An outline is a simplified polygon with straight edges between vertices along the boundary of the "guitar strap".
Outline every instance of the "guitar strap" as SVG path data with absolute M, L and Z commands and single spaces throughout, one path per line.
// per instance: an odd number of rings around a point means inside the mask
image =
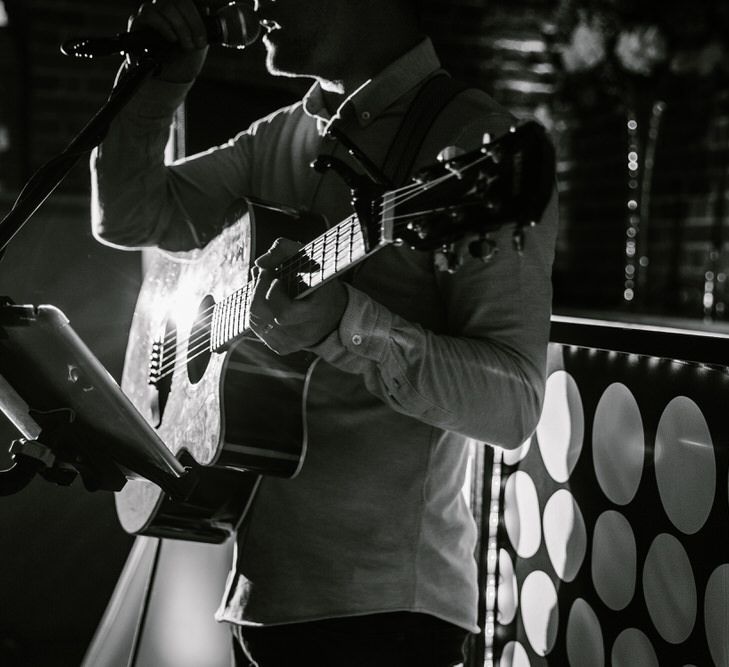
M 466 90 L 468 86 L 455 80 L 447 72 L 441 71 L 430 77 L 421 87 L 402 120 L 400 126 L 384 160 L 382 171 L 396 187 L 404 185 L 410 177 L 416 160 L 423 143 L 438 116 L 454 97 Z

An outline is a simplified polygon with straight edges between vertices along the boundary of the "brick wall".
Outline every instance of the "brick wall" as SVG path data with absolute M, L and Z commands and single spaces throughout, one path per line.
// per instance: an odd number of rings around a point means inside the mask
M 11 0 L 7 2 L 10 15 L 17 14 L 20 20 L 19 28 L 25 48 L 19 56 L 21 68 L 25 74 L 20 93 L 26 100 L 27 135 L 25 149 L 29 169 L 34 170 L 61 150 L 81 129 L 103 102 L 112 82 L 119 59 L 102 59 L 91 61 L 69 58 L 62 55 L 59 49 L 61 43 L 71 37 L 90 34 L 113 34 L 123 28 L 126 17 L 137 4 L 131 0 L 116 0 L 112 2 L 96 2 L 91 0 Z M 63 187 L 68 192 L 85 192 L 88 188 L 87 165 L 81 164 L 72 171 Z

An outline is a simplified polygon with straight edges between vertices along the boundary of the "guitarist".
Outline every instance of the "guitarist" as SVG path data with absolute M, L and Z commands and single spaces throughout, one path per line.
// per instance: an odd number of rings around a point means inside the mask
M 300 246 L 282 239 L 257 261 L 257 285 L 251 315 L 251 329 L 276 353 L 312 350 L 320 359 L 312 375 L 308 402 L 309 450 L 301 473 L 291 481 L 264 477 L 239 548 L 218 619 L 232 624 L 237 665 L 438 666 L 459 664 L 467 633 L 477 632 L 476 528 L 462 495 L 470 437 L 503 448 L 516 448 L 530 436 L 539 418 L 543 395 L 551 298 L 550 277 L 556 231 L 556 202 L 552 201 L 540 224 L 529 230 L 523 254 L 514 251 L 509 224 L 494 234 L 500 250 L 487 262 L 468 257 L 454 274 L 435 270 L 432 253 L 390 246 L 363 262 L 346 282 L 334 279 L 301 300 L 290 300 L 272 270 Z M 334 155 L 362 171 L 328 129 L 332 123 L 376 165 L 384 164 L 402 119 L 422 85 L 441 68 L 431 43 L 419 28 L 417 0 L 258 0 L 269 69 L 275 75 L 309 77 L 313 85 L 301 101 L 258 121 L 224 145 L 165 167 L 162 156 L 172 117 L 204 63 L 207 47 L 204 25 L 194 0 L 156 0 L 142 4 L 130 27 L 154 29 L 176 46 L 160 71 L 127 106 L 92 159 L 94 235 L 106 244 L 128 247 L 155 246 L 173 251 L 201 246 L 214 236 L 230 201 L 247 195 L 323 214 L 334 224 L 351 214 L 349 187 L 335 173 L 318 174 L 307 165 L 321 153 Z M 431 163 L 444 146 L 477 148 L 485 131 L 499 136 L 514 119 L 483 92 L 469 89 L 457 94 L 437 116 L 417 153 L 416 168 Z

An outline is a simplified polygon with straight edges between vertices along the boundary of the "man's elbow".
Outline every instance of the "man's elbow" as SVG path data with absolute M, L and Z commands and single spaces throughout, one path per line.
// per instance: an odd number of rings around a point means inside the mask
M 152 236 L 148 226 L 139 223 L 140 217 L 131 212 L 115 211 L 114 207 L 102 206 L 98 199 L 92 197 L 91 214 L 91 231 L 94 238 L 99 242 L 105 245 L 121 249 L 138 249 L 156 244 Z
M 492 418 L 490 426 L 496 423 L 500 426 L 497 433 L 493 433 L 493 428 L 489 438 L 484 438 L 485 442 L 505 450 L 513 450 L 518 448 L 531 438 L 540 420 L 544 394 L 543 387 L 525 383 L 518 396 L 514 395 L 511 410 L 504 408 L 505 412 Z
M 506 442 L 500 445 L 504 449 L 512 450 L 521 446 L 532 437 L 538 425 L 541 416 L 544 398 L 544 385 L 526 384 L 523 398 L 520 402 L 519 418 L 512 437 Z

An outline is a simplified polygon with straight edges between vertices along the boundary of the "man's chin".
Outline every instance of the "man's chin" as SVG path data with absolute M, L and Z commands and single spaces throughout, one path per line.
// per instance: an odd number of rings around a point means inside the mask
M 302 72 L 302 59 L 291 55 L 288 57 L 282 51 L 280 46 L 273 44 L 271 40 L 264 36 L 264 42 L 266 49 L 266 67 L 269 73 L 275 76 L 294 78 L 312 76 L 312 75 Z

